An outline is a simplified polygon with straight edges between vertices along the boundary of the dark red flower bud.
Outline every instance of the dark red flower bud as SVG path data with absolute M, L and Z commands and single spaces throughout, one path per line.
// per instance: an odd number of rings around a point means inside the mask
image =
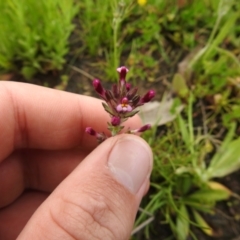
M 131 84 L 130 83 L 126 83 L 126 89 L 128 92 L 131 88 Z
M 92 128 L 91 127 L 87 127 L 85 130 L 85 132 L 93 136 L 96 136 L 97 135 L 96 131 Z
M 148 102 L 152 100 L 152 99 L 155 95 L 155 91 L 154 90 L 150 90 L 141 98 L 140 103 L 142 103 L 143 104 Z
M 120 79 L 120 83 L 122 87 L 125 83 L 126 85 L 126 80 L 125 80 L 127 72 L 130 71 L 124 66 L 117 68 L 117 70 L 119 73 Z
M 134 133 L 138 133 L 145 132 L 145 131 L 150 129 L 151 127 L 151 125 L 149 124 L 147 124 L 143 126 L 138 129 L 136 129 L 129 132 Z
M 111 124 L 114 126 L 116 126 L 120 125 L 121 121 L 121 118 L 116 116 L 113 116 L 111 120 Z
M 102 96 L 104 96 L 105 92 L 104 88 L 103 88 L 101 83 L 100 80 L 96 79 L 93 80 L 93 85 L 96 92 Z
M 138 132 L 143 132 L 150 129 L 151 127 L 151 125 L 149 124 L 147 124 L 138 129 Z

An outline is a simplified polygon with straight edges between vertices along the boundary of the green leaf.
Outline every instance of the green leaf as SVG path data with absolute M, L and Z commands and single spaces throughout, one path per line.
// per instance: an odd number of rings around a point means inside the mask
M 222 17 L 228 13 L 232 6 L 234 2 L 234 0 L 220 0 L 217 13 L 218 13 L 218 15 Z
M 235 134 L 236 128 L 236 123 L 232 123 L 228 132 L 222 143 L 221 148 L 227 148 L 228 145 L 232 140 Z M 213 159 L 212 162 L 214 161 Z
M 124 114 L 124 118 L 132 117 L 133 116 L 139 112 L 140 111 L 134 111 Z
M 187 96 L 189 92 L 188 86 L 187 86 L 185 78 L 180 74 L 178 73 L 177 72 L 174 76 L 172 84 L 172 87 L 175 92 L 179 94 L 179 96 L 184 98 L 187 97 Z
M 183 203 L 180 207 L 177 217 L 176 224 L 177 239 L 180 240 L 185 240 L 187 238 L 189 231 L 189 215 L 186 207 Z
M 206 173 L 209 179 L 217 177 L 223 177 L 231 173 L 240 169 L 240 138 L 236 139 L 237 140 L 232 141 L 220 149 L 213 161 L 211 161 Z
M 215 54 L 217 49 L 216 49 L 223 41 L 229 34 L 232 31 L 236 21 L 239 16 L 239 13 L 233 13 L 230 18 L 228 18 L 226 22 L 222 25 L 218 34 L 214 39 L 212 43 L 209 46 L 209 47 L 205 53 L 203 59 L 205 60 L 210 58 Z
M 104 107 L 105 111 L 109 113 L 110 115 L 114 115 L 114 114 L 110 108 L 106 103 L 102 102 L 102 106 Z
M 203 218 L 198 212 L 193 210 L 193 215 L 197 224 L 198 224 L 202 231 L 209 236 L 214 236 L 214 232 L 213 230 Z
M 229 192 L 226 191 L 221 189 L 202 189 L 195 192 L 187 197 L 186 200 L 195 200 L 199 202 L 206 203 L 214 203 L 217 201 L 225 200 L 229 198 Z
M 189 147 L 190 141 L 190 135 L 188 131 L 187 125 L 184 121 L 184 120 L 180 114 L 179 113 L 177 120 L 178 118 L 178 122 L 180 130 L 183 140 L 187 147 L 188 145 Z
M 193 209 L 206 213 L 213 213 L 213 204 L 204 204 L 198 201 L 192 200 L 193 199 L 188 200 L 186 197 L 186 199 L 182 199 L 184 200 L 184 204 L 187 206 L 188 206 L 192 209 Z
M 214 181 L 211 181 L 207 182 L 208 187 L 210 187 L 212 189 L 217 190 L 221 190 L 226 192 L 229 196 L 229 198 L 232 194 L 231 190 L 227 188 L 227 187 L 220 183 Z

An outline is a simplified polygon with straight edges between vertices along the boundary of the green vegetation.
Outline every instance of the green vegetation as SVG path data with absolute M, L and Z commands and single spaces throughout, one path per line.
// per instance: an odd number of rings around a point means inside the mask
M 36 72 L 46 72 L 50 70 L 60 70 L 65 62 L 64 57 L 68 52 L 68 39 L 73 27 L 72 21 L 74 16 L 77 12 L 77 8 L 75 5 L 73 0 L 62 0 L 64 1 L 53 0 L 45 1 L 41 0 L 37 1 L 33 0 L 8 0 L 4 1 L 0 1 L 0 66 L 0 70 L 20 72 L 29 80 Z
M 37 71 L 42 73 L 67 67 L 66 62 L 71 65 L 78 57 L 91 63 L 91 68 L 81 69 L 81 73 L 91 69 L 92 76 L 96 69 L 101 69 L 101 79 L 116 80 L 116 68 L 123 64 L 130 69 L 129 78 L 139 83 L 153 84 L 159 94 L 163 94 L 159 86 L 167 85 L 165 92 L 174 94 L 177 100 L 176 105 L 185 105 L 183 112 L 174 120 L 167 124 L 163 135 L 157 126 L 143 136 L 153 149 L 154 157 L 154 166 L 151 182 L 151 194 L 143 201 L 142 208 L 154 215 L 160 212 L 165 224 L 169 224 L 175 239 L 184 240 L 190 235 L 194 238 L 191 226 L 200 227 L 207 235 L 214 235 L 214 231 L 205 220 L 203 212 L 213 214 L 216 203 L 231 197 L 239 198 L 234 192 L 219 183 L 220 179 L 235 171 L 239 170 L 240 140 L 237 136 L 238 127 L 240 120 L 240 4 L 239 0 L 205 0 L 199 1 L 181 0 L 148 0 L 145 5 L 139 5 L 137 0 L 107 0 L 103 1 L 87 0 L 46 0 L 8 0 L 0 2 L 0 71 L 20 72 L 29 80 Z M 136 226 L 142 223 L 148 217 L 142 212 L 136 222 Z M 145 227 L 146 236 L 150 236 L 151 224 Z M 68 62 L 64 57 L 69 53 Z M 64 87 L 69 79 L 65 78 Z M 70 44 L 72 51 L 68 52 Z
M 186 49 L 191 53 L 179 64 L 178 73 L 174 74 L 171 88 L 187 106 L 182 116 L 178 116 L 176 120 L 168 125 L 165 134 L 158 134 L 155 129 L 150 133 L 146 133 L 144 137 L 152 147 L 154 154 L 154 168 L 152 176 L 152 194 L 148 201 L 143 205 L 144 210 L 154 214 L 161 213 L 163 223 L 169 224 L 175 239 L 184 240 L 190 235 L 193 239 L 197 239 L 191 229 L 191 225 L 199 227 L 209 236 L 215 236 L 214 229 L 205 221 L 203 213 L 214 214 L 214 208 L 217 202 L 233 197 L 240 199 L 237 195 L 218 182 L 220 178 L 240 169 L 239 154 L 240 138 L 236 138 L 236 125 L 239 121 L 240 114 L 239 101 L 239 88 L 240 62 L 239 55 L 240 43 L 237 37 L 240 33 L 236 23 L 240 21 L 240 4 L 235 1 L 195 1 L 186 8 L 172 14 L 171 24 L 165 27 L 170 34 L 171 40 L 176 43 L 180 42 L 179 38 L 181 33 L 182 42 L 178 45 L 181 50 Z M 135 225 L 140 224 L 146 217 L 145 213 L 141 213 Z M 146 227 L 145 232 L 149 238 L 151 227 Z M 216 134 L 220 129 L 228 134 Z M 199 123 L 195 123 L 194 115 L 198 116 Z M 202 37 L 200 44 L 197 40 L 196 35 Z M 214 15 L 209 13 L 214 9 Z
M 190 224 L 200 227 L 207 235 L 214 236 L 214 230 L 208 224 L 201 215 L 201 213 L 208 213 L 212 214 L 217 201 L 229 199 L 230 196 L 240 199 L 240 197 L 214 179 L 223 177 L 239 169 L 240 165 L 239 154 L 240 156 L 240 138 L 233 140 L 235 134 L 236 124 L 232 124 L 222 143 L 214 136 L 200 126 L 195 130 L 192 117 L 193 113 L 192 104 L 193 99 L 191 95 L 187 111 L 187 120 L 185 121 L 180 114 L 177 119 L 169 125 L 166 133 L 159 137 L 154 130 L 145 134 L 144 138 L 148 141 L 154 152 L 154 167 L 152 175 L 152 189 L 155 189 L 149 200 L 145 205 L 144 210 L 153 214 L 159 211 L 163 217 L 164 224 L 169 224 L 176 239 L 181 240 L 187 239 L 188 235 L 194 236 L 190 229 Z M 146 217 L 145 213 L 142 213 L 137 220 L 136 225 L 142 222 Z M 149 228 L 146 228 L 146 235 L 149 236 Z M 216 150 L 214 155 L 211 154 L 215 148 Z

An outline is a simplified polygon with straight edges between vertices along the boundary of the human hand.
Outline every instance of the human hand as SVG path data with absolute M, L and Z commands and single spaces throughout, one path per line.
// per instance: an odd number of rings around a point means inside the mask
M 98 131 L 107 131 L 105 126 L 110 117 L 104 111 L 99 100 L 92 98 L 22 83 L 0 82 L 0 89 L 0 194 L 0 239 L 7 240 L 18 239 L 30 240 L 79 239 L 84 240 L 105 239 L 122 240 L 129 239 L 138 207 L 142 198 L 149 186 L 149 177 L 152 166 L 152 153 L 147 144 L 140 137 L 124 134 L 108 139 L 98 146 L 93 138 L 84 132 L 87 126 L 92 126 Z M 133 128 L 141 126 L 140 120 L 135 117 L 126 122 L 126 126 Z

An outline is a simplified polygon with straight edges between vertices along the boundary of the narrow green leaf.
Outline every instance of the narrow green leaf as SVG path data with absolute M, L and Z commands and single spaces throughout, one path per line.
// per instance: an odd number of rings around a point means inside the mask
M 138 113 L 140 111 L 134 111 L 124 114 L 125 119 L 126 118 L 131 117 Z
M 191 209 L 195 208 L 193 209 L 206 213 L 213 213 L 213 205 L 208 204 L 208 205 L 206 204 L 202 205 L 204 204 L 198 201 L 192 200 L 193 199 L 188 200 L 186 197 L 184 200 L 183 198 L 183 201 L 185 205 L 190 207 Z
M 190 195 L 185 199 L 188 200 L 195 200 L 201 203 L 214 203 L 217 201 L 225 200 L 229 198 L 229 192 L 226 191 L 221 189 L 201 189 Z
M 240 138 L 237 139 L 231 142 L 226 146 L 224 148 L 220 148 L 219 153 L 218 152 L 215 158 L 214 156 L 214 161 L 211 161 L 206 173 L 209 179 L 216 177 L 223 177 L 231 173 L 240 169 Z
M 227 36 L 233 29 L 233 25 L 234 26 L 237 19 L 239 15 L 239 13 L 234 13 L 236 14 L 232 14 L 230 18 L 228 18 L 226 22 L 222 25 L 218 34 L 214 39 L 213 41 L 209 46 L 209 47 L 205 53 L 203 58 L 204 60 L 208 59 L 213 56 L 214 53 L 215 55 L 216 49 L 219 45 Z
M 218 13 L 218 16 L 222 17 L 228 13 L 232 6 L 234 2 L 234 0 L 220 0 L 217 13 Z
M 213 230 L 203 218 L 198 212 L 193 210 L 193 213 L 196 223 L 200 225 L 199 226 L 203 232 L 209 236 L 214 236 L 214 232 Z
M 106 103 L 102 102 L 102 106 L 104 107 L 105 111 L 107 111 L 110 115 L 114 115 L 114 114 L 110 108 Z
M 182 137 L 183 140 L 186 145 L 186 146 L 190 146 L 189 145 L 190 138 L 188 130 L 187 125 L 184 121 L 181 115 L 179 113 L 178 117 L 177 117 L 180 130 Z
M 180 207 L 177 217 L 176 224 L 177 239 L 180 240 L 186 240 L 189 233 L 189 215 L 186 207 L 183 203 Z
M 210 182 L 207 182 L 208 187 L 210 187 L 210 189 L 219 190 L 225 191 L 229 196 L 229 198 L 232 194 L 232 191 L 222 184 L 218 182 L 212 181 L 208 181 Z

